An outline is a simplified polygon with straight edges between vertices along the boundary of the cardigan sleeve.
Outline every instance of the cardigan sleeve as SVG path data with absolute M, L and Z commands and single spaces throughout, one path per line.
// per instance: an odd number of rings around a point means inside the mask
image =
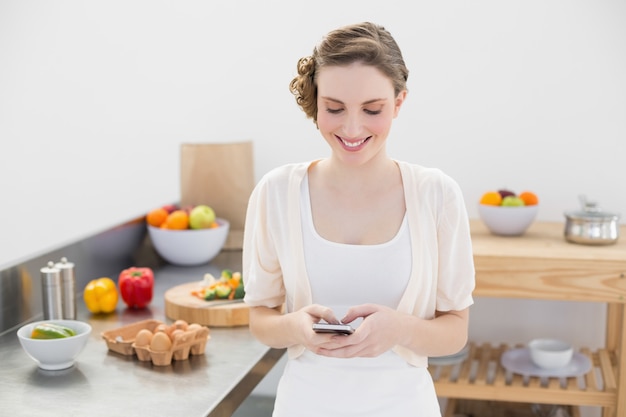
M 283 275 L 277 251 L 276 242 L 273 235 L 272 224 L 269 214 L 272 213 L 271 201 L 269 189 L 270 185 L 268 178 L 264 177 L 257 185 L 250 196 L 246 215 L 242 256 L 242 271 L 245 293 L 244 301 L 251 306 L 264 306 L 272 308 L 282 305 L 285 299 L 285 287 L 282 279 Z
M 436 309 L 440 311 L 461 310 L 470 306 L 473 302 L 472 294 L 475 284 L 474 266 L 468 215 L 466 209 L 461 190 L 457 183 L 450 178 L 444 177 L 441 208 L 437 226 L 438 252 L 438 276 Z

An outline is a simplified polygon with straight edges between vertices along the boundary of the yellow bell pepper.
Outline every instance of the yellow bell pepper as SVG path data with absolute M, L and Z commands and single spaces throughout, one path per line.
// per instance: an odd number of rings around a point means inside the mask
M 84 289 L 83 296 L 87 309 L 93 313 L 112 313 L 116 308 L 118 300 L 118 293 L 115 281 L 107 277 L 102 277 L 91 281 L 90 281 Z

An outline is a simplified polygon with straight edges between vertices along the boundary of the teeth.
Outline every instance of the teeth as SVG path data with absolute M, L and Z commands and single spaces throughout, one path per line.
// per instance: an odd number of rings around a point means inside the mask
M 350 147 L 357 147 L 366 141 L 364 139 L 357 142 L 348 142 L 343 139 L 341 139 L 342 142 L 345 146 Z

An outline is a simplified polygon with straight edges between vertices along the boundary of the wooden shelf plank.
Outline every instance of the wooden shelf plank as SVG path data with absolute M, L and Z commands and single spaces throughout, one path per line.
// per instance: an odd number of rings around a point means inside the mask
M 505 344 L 495 348 L 489 344 L 484 344 L 478 347 L 471 343 L 469 356 L 461 365 L 458 379 L 454 382 L 449 378 L 439 378 L 435 380 L 436 389 L 439 396 L 447 398 L 491 400 L 499 401 L 573 405 L 584 406 L 616 407 L 617 402 L 617 395 L 615 385 L 614 369 L 611 365 L 610 354 L 607 350 L 601 350 L 592 354 L 587 347 L 580 350 L 585 354 L 601 363 L 600 369 L 604 383 L 604 387 L 600 387 L 593 368 L 582 378 L 588 385 L 581 387 L 578 378 L 572 377 L 563 379 L 557 378 L 548 378 L 546 382 L 537 377 L 526 378 L 518 374 L 513 374 L 509 383 L 506 382 L 506 371 L 500 364 L 500 355 L 508 349 Z M 431 374 L 438 373 L 448 375 L 449 371 L 439 372 L 445 367 L 452 369 L 448 366 L 429 366 Z M 491 361 L 497 364 L 494 371 L 495 376 L 492 380 L 488 378 L 488 365 Z M 478 361 L 474 375 L 472 375 L 472 363 Z

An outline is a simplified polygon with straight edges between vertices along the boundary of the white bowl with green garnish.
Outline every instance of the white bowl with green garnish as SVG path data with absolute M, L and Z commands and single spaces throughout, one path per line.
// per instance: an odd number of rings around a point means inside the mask
M 27 355 L 33 359 L 41 369 L 50 370 L 57 370 L 69 368 L 73 365 L 77 357 L 84 348 L 91 332 L 92 328 L 88 323 L 76 320 L 44 320 L 27 324 L 18 329 L 17 334 L 20 343 Z

